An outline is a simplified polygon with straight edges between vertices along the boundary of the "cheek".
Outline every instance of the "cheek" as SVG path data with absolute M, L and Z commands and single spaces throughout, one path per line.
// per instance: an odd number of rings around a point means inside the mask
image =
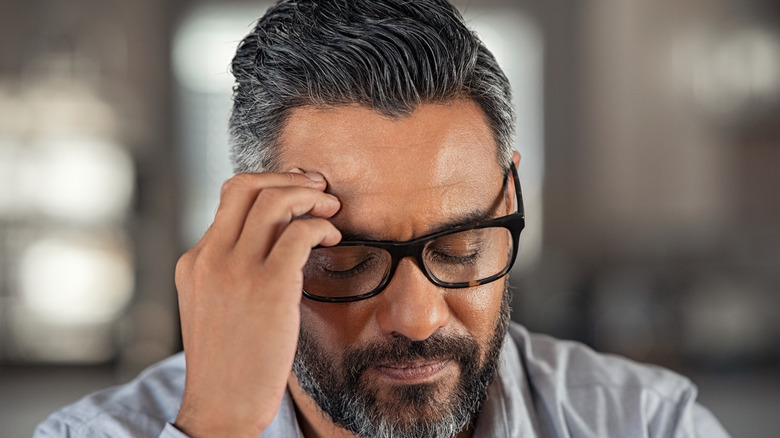
M 323 303 L 310 300 L 304 298 L 301 304 L 301 324 L 321 348 L 333 355 L 334 359 L 340 360 L 345 350 L 351 346 L 365 344 L 381 336 L 375 320 L 375 309 L 371 299 L 352 303 Z M 451 314 L 450 324 L 456 326 L 445 329 L 460 333 L 466 333 L 474 337 L 484 348 L 492 338 L 500 313 L 504 284 L 501 280 L 493 283 L 472 288 L 446 290 L 445 297 L 448 309 Z
M 489 284 L 472 288 L 451 290 L 447 292 L 447 302 L 453 317 L 462 325 L 462 329 L 475 338 L 483 347 L 492 339 L 500 313 L 504 287 L 504 283 L 500 280 Z
M 353 303 L 321 303 L 304 298 L 301 304 L 301 325 L 317 342 L 317 343 L 335 356 L 340 358 L 344 350 L 350 346 L 359 343 L 361 337 L 369 325 L 371 312 L 367 300 Z

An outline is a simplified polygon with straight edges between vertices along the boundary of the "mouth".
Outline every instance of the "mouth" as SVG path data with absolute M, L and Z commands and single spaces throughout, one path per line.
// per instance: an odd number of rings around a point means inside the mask
M 426 360 L 422 361 L 417 361 L 387 364 L 380 366 L 376 368 L 380 375 L 392 381 L 402 384 L 410 384 L 423 383 L 437 378 L 449 368 L 451 364 L 451 360 Z

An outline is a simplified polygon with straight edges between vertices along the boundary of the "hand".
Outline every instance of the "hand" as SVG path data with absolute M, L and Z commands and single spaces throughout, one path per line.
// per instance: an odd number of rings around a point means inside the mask
M 246 436 L 256 437 L 270 424 L 281 404 L 297 347 L 303 279 L 302 270 L 313 246 L 337 244 L 341 237 L 339 232 L 327 219 L 341 208 L 337 197 L 324 193 L 327 183 L 320 174 L 285 173 L 238 174 L 224 184 L 215 220 L 198 244 L 180 258 L 176 268 L 176 276 L 186 364 L 186 384 L 182 403 L 176 422 L 178 428 L 193 437 Z M 311 219 L 292 220 L 304 214 L 311 215 Z

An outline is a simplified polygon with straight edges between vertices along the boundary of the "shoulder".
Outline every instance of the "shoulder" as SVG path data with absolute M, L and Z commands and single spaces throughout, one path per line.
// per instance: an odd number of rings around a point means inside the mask
M 688 378 L 661 367 L 640 363 L 618 356 L 599 353 L 580 343 L 560 340 L 544 335 L 530 333 L 523 327 L 513 323 L 508 334 L 515 347 L 530 389 L 536 414 L 544 428 L 554 433 L 565 430 L 573 436 L 711 436 L 716 437 L 727 436 L 718 423 L 707 410 L 696 404 L 697 389 Z M 716 430 L 715 435 L 700 435 L 696 430 Z
M 533 377 L 546 382 L 554 383 L 559 387 L 574 389 L 582 387 L 595 387 L 620 388 L 625 390 L 644 389 L 656 393 L 659 397 L 676 400 L 695 388 L 688 378 L 661 367 L 637 362 L 615 355 L 600 353 L 581 343 L 556 339 L 546 335 L 531 333 L 521 326 L 513 324 L 510 329 L 510 336 L 517 346 L 520 355 L 524 361 L 528 373 Z
M 34 437 L 56 436 L 61 437 L 74 436 L 83 437 L 100 436 L 129 437 L 158 436 L 168 422 L 173 422 L 178 411 L 183 393 L 185 373 L 184 353 L 180 353 L 150 367 L 129 383 L 95 392 L 68 406 L 54 413 L 37 427 Z

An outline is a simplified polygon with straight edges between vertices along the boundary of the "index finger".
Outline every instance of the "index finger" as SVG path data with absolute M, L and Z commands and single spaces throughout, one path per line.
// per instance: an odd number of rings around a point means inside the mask
M 293 172 L 275 173 L 268 172 L 266 173 L 239 173 L 227 180 L 222 187 L 220 203 L 213 222 L 202 239 L 212 241 L 216 244 L 225 247 L 232 246 L 238 238 L 242 230 L 246 218 L 259 193 L 264 189 L 279 187 L 306 187 L 324 191 L 327 186 L 325 178 L 318 174 L 306 174 Z

